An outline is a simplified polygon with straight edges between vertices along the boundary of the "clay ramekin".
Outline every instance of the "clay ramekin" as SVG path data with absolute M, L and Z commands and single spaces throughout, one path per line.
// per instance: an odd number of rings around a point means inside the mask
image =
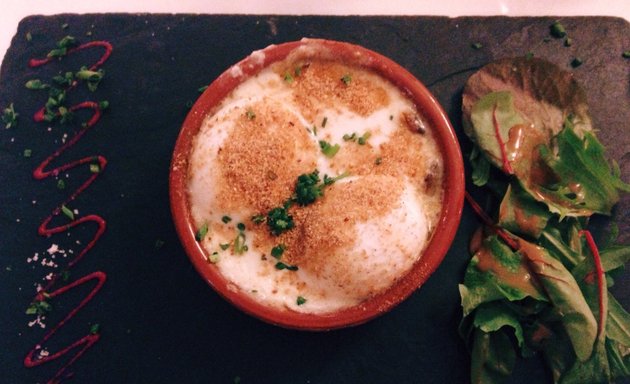
M 237 64 L 242 72 L 236 77 L 228 70 L 218 77 L 196 101 L 185 120 L 175 146 L 170 171 L 170 197 L 172 216 L 179 236 L 185 251 L 198 272 L 215 291 L 239 309 L 266 322 L 287 328 L 317 331 L 341 328 L 361 324 L 388 311 L 405 299 L 425 282 L 441 263 L 453 240 L 460 221 L 464 196 L 464 169 L 460 147 L 453 129 L 444 111 L 426 87 L 409 72 L 388 58 L 360 46 L 332 40 L 304 39 L 299 41 L 270 46 L 260 51 L 255 52 Z M 263 305 L 241 291 L 223 277 L 216 266 L 207 262 L 202 246 L 195 239 L 195 232 L 187 194 L 188 165 L 193 139 L 200 129 L 203 120 L 234 88 L 272 63 L 282 60 L 294 50 L 305 45 L 327 49 L 340 61 L 357 64 L 378 73 L 400 88 L 414 103 L 434 131 L 444 159 L 444 198 L 442 211 L 433 235 L 422 255 L 409 272 L 386 291 L 354 307 L 327 314 L 309 314 L 279 309 Z

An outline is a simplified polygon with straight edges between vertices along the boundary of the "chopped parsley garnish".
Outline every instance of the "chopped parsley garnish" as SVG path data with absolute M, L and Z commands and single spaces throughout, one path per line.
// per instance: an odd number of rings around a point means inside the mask
M 579 58 L 575 57 L 571 62 L 571 66 L 574 68 L 576 68 L 582 65 L 583 64 L 583 60 Z
M 221 243 L 223 244 L 219 244 L 219 246 L 222 250 L 226 250 L 230 247 L 230 243 Z
M 346 74 L 342 76 L 341 81 L 347 86 L 351 83 L 352 79 L 351 75 L 350 74 Z
M 566 36 L 567 34 L 565 28 L 559 21 L 555 21 L 550 27 L 550 33 L 553 37 L 558 38 L 562 38 Z
M 195 235 L 195 239 L 199 242 L 203 240 L 203 238 L 207 235 L 208 231 L 208 224 L 206 223 L 204 223 L 197 231 Z
M 284 232 L 293 228 L 294 224 L 292 216 L 288 212 L 288 207 L 276 207 L 269 211 L 267 215 L 267 224 L 270 230 L 273 235 L 277 236 Z
M 100 324 L 96 323 L 92 325 L 91 325 L 90 329 L 90 333 L 93 334 L 98 334 L 100 330 Z
M 284 81 L 289 84 L 291 84 L 294 80 L 293 76 L 288 72 L 287 71 L 284 75 Z
M 298 177 L 295 188 L 295 201 L 299 204 L 303 206 L 313 203 L 318 197 L 323 196 L 323 185 L 320 185 L 320 178 L 316 169 L 315 171 L 309 174 L 303 174 Z
M 300 66 L 299 66 L 295 68 L 294 73 L 296 77 L 299 77 L 300 76 L 302 71 L 302 67 Z
M 322 152 L 326 157 L 330 158 L 334 157 L 339 150 L 340 148 L 339 144 L 336 144 L 332 145 L 324 140 L 320 140 L 319 143 Z
M 226 224 L 228 223 L 232 220 L 230 216 L 224 215 L 221 219 L 222 222 Z
M 276 246 L 274 246 L 271 250 L 271 256 L 272 256 L 277 259 L 280 259 L 285 250 L 286 249 L 284 244 L 280 244 Z
M 296 304 L 299 306 L 305 304 L 307 302 L 306 298 L 302 297 L 303 296 L 298 296 L 296 300 Z
M 74 220 L 75 218 L 74 212 L 66 206 L 62 204 L 61 208 L 61 212 L 67 217 L 71 220 Z
M 52 311 L 52 307 L 49 303 L 44 300 L 37 300 L 30 304 L 31 305 L 27 308 L 25 313 L 28 315 L 44 315 Z
M 19 115 L 15 110 L 14 108 L 14 104 L 10 103 L 8 107 L 4 109 L 2 117 L 2 120 L 5 125 L 5 128 L 8 129 L 17 126 L 17 119 Z
M 299 269 L 298 266 L 293 265 L 289 265 L 282 262 L 278 262 L 275 264 L 275 268 L 279 270 L 283 270 L 285 269 L 291 271 L 296 271 Z
M 252 111 L 254 110 L 248 109 L 246 112 L 246 116 L 248 120 L 253 120 L 256 116 L 256 114 Z
M 107 100 L 103 100 L 98 103 L 99 109 L 104 110 L 108 108 L 109 106 L 109 102 Z

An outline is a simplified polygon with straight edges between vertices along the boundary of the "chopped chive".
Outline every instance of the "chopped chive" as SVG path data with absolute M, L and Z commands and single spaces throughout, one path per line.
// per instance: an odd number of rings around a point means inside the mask
M 190 100 L 185 103 L 185 107 L 189 109 L 193 106 L 194 102 Z
M 317 128 L 314 124 L 312 130 L 314 136 L 317 136 Z
M 344 141 L 354 141 L 356 138 L 356 133 L 351 133 L 353 134 L 344 134 L 342 138 L 343 138 Z
M 208 257 L 208 261 L 213 264 L 215 264 L 219 262 L 220 258 L 219 253 L 215 251 Z
M 622 53 L 622 57 L 627 59 L 630 58 L 630 50 L 627 50 Z
M 62 213 L 71 220 L 73 220 L 75 219 L 74 212 L 66 206 L 62 204 L 61 209 Z
M 253 120 L 256 116 L 256 114 L 250 109 L 249 108 L 246 112 L 246 116 L 248 120 Z
M 32 40 L 32 36 L 31 32 L 27 32 L 26 35 L 26 40 L 29 42 L 33 41 Z
M 377 165 L 380 165 L 382 162 L 382 158 L 380 157 L 378 157 L 376 158 L 374 163 Z
M 206 223 L 204 223 L 198 230 L 195 235 L 195 239 L 199 242 L 202 241 L 207 234 L 208 232 L 208 224 Z
M 352 79 L 350 74 L 346 74 L 342 76 L 341 81 L 347 86 L 351 83 Z
M 289 84 L 291 84 L 294 80 L 293 76 L 288 72 L 287 71 L 284 75 L 284 81 L 288 83 Z
M 298 77 L 300 76 L 302 71 L 302 67 L 300 66 L 299 66 L 295 68 L 294 73 L 295 76 Z
M 324 140 L 320 140 L 319 143 L 322 152 L 326 157 L 330 158 L 334 157 L 339 150 L 340 148 L 339 144 L 336 144 L 332 145 Z
M 229 248 L 230 244 L 231 243 L 223 243 L 219 245 L 222 250 L 227 250 Z
M 326 126 L 328 118 L 327 120 L 327 117 L 324 117 L 322 121 L 321 126 L 323 129 Z
M 474 49 L 478 50 L 482 48 L 484 46 L 479 42 L 475 42 L 471 44 L 471 47 Z
M 48 85 L 41 82 L 41 80 L 37 79 L 30 79 L 32 80 L 28 80 L 25 84 L 25 88 L 33 90 L 45 89 L 49 87 Z
M 198 92 L 201 93 L 203 93 L 208 87 L 208 85 L 204 85 L 206 86 L 203 86 L 199 88 L 198 87 Z
M 108 108 L 109 108 L 109 102 L 107 100 L 103 100 L 98 103 L 99 109 L 104 110 Z
M 299 268 L 297 266 L 291 265 L 286 264 L 282 262 L 278 262 L 275 264 L 275 268 L 278 270 L 283 270 L 285 269 L 291 271 L 297 271 Z
M 575 57 L 571 62 L 571 67 L 576 68 L 582 65 L 583 64 L 583 60 L 579 58 Z
M 285 248 L 284 244 L 280 244 L 276 246 L 274 246 L 271 250 L 271 256 L 272 256 L 277 259 L 280 259 L 286 248 Z
M 303 297 L 302 296 L 298 296 L 296 300 L 296 304 L 299 306 L 305 304 L 307 300 Z
M 245 242 L 246 240 L 245 235 L 241 230 L 237 235 L 234 241 L 234 252 L 239 255 L 242 254 L 248 250 L 248 247 Z
M 232 220 L 230 216 L 224 215 L 221 219 L 222 222 L 226 224 L 228 223 Z
M 23 153 L 23 157 L 28 158 L 30 158 L 32 155 L 32 150 L 27 148 L 28 149 L 24 149 Z
M 357 143 L 360 145 L 365 145 L 367 141 L 370 137 L 371 136 L 371 132 L 370 131 L 366 131 L 362 136 L 358 138 Z
M 68 23 L 65 23 L 61 25 L 62 30 L 63 29 L 67 29 L 69 25 Z
M 553 37 L 558 38 L 562 38 L 566 36 L 567 34 L 565 28 L 559 21 L 555 21 L 550 27 L 550 33 Z
M 19 114 L 15 111 L 13 102 L 12 104 L 11 102 L 8 107 L 4 109 L 2 117 L 2 120 L 5 124 L 5 128 L 8 129 L 17 126 L 17 121 Z
M 246 228 L 245 224 L 243 223 L 238 223 L 237 225 L 237 229 L 240 231 L 244 231 Z
M 527 60 L 531 60 L 534 56 L 534 53 L 533 52 L 530 52 L 526 53 L 525 57 Z
M 100 173 L 101 169 L 99 164 L 92 163 L 89 168 L 91 173 Z
M 251 220 L 256 224 L 259 224 L 264 222 L 265 220 L 265 216 L 261 214 L 256 215 L 252 216 Z
M 100 325 L 98 323 L 94 323 L 96 324 L 91 325 L 90 329 L 90 333 L 93 334 L 98 334 L 100 329 Z
M 567 37 L 564 42 L 564 46 L 567 47 L 568 47 L 572 46 L 572 42 L 573 43 L 571 38 L 569 37 Z
M 66 185 L 64 180 L 63 179 L 59 179 L 57 182 L 57 188 L 61 190 L 65 189 Z

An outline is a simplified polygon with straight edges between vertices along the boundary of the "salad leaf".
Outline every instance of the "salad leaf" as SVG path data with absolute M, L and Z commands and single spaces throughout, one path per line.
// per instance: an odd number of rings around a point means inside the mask
M 471 384 L 476 384 L 499 383 L 504 382 L 512 373 L 516 359 L 516 353 L 510 339 L 508 334 L 502 330 L 494 332 L 487 333 L 479 329 L 475 329 L 474 334 L 471 368 Z
M 526 257 L 533 272 L 544 287 L 547 294 L 555 309 L 561 317 L 561 321 L 570 339 L 579 360 L 584 361 L 588 359 L 591 354 L 597 334 L 597 322 L 574 277 L 564 266 L 561 262 L 549 254 L 547 250 L 534 244 L 519 239 L 519 252 Z
M 610 167 L 604 156 L 604 147 L 591 132 L 586 132 L 582 140 L 568 124 L 564 128 L 554 139 L 554 147 L 544 145 L 540 147 L 540 153 L 543 160 L 552 171 L 559 182 L 551 185 L 528 186 L 541 194 L 548 204 L 551 211 L 562 215 L 589 215 L 593 213 L 610 214 L 612 208 L 619 200 L 618 189 L 630 193 L 630 184 L 625 183 L 611 171 Z
M 521 188 L 517 183 L 509 186 L 503 199 L 500 206 L 498 221 L 499 226 L 513 232 L 523 234 L 535 238 L 539 238 L 552 215 L 547 209 L 545 205 L 540 203 L 534 199 Z

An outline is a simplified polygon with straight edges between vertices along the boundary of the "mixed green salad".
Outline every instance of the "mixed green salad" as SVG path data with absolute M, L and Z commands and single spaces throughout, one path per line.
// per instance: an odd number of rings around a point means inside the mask
M 470 157 L 473 185 L 467 199 L 484 224 L 473 236 L 470 245 L 471 259 L 459 288 L 463 310 L 460 332 L 471 352 L 471 383 L 501 383 L 510 376 L 518 357 L 543 356 L 555 383 L 605 383 L 630 375 L 630 316 L 608 290 L 614 283 L 613 276 L 630 258 L 630 247 L 614 244 L 618 231 L 613 223 L 607 239 L 599 239 L 597 245 L 587 227 L 590 217 L 595 214 L 610 215 L 622 192 L 630 192 L 630 185 L 621 181 L 619 166 L 606 160 L 604 148 L 594 133 L 585 94 L 571 74 L 542 59 L 526 57 L 496 61 L 484 67 L 468 80 L 463 95 L 463 120 L 466 133 L 475 144 Z

